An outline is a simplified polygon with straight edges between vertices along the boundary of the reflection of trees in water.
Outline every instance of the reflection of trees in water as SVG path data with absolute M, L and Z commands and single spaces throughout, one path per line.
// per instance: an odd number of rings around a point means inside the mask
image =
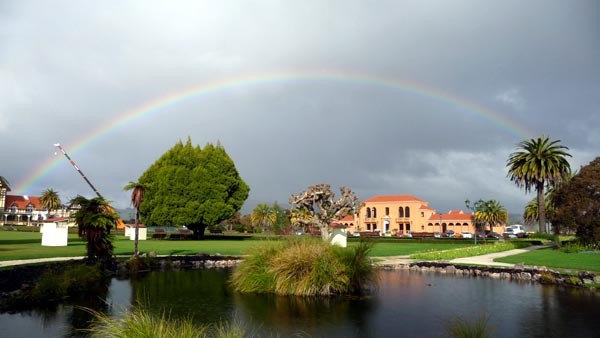
M 176 318 L 191 318 L 200 322 L 213 323 L 231 320 L 234 309 L 227 282 L 229 271 L 222 269 L 197 270 L 162 272 L 150 272 L 141 279 L 131 279 L 132 295 L 132 305 L 136 303 L 155 314 L 165 313 Z
M 337 297 L 307 297 L 243 294 L 235 293 L 234 297 L 238 312 L 239 317 L 255 328 L 267 327 L 275 330 L 282 334 L 290 334 L 297 333 L 300 327 L 309 334 L 317 332 L 322 334 L 327 328 L 338 327 L 340 331 L 359 332 L 369 332 L 367 315 L 375 305 L 375 300 L 366 297 L 362 298 L 352 298 L 343 296 Z
M 600 331 L 600 321 L 590 321 L 590 318 L 600 318 L 600 307 L 598 307 L 600 296 L 598 292 L 575 288 L 550 286 L 542 286 L 536 289 L 540 292 L 539 302 L 530 304 L 523 312 L 522 322 L 520 326 L 520 334 L 524 336 L 537 338 L 568 337 L 590 337 L 597 336 Z
M 90 312 L 84 309 L 90 309 L 99 312 L 106 313 L 110 310 L 105 300 L 108 293 L 110 283 L 110 279 L 99 280 L 92 290 L 73 296 L 63 303 L 51 303 L 36 307 L 26 311 L 20 312 L 35 318 L 36 317 L 40 318 L 43 328 L 57 327 L 57 323 L 62 323 L 61 327 L 64 327 L 66 334 L 73 337 L 86 336 L 83 330 L 88 329 L 94 317 Z

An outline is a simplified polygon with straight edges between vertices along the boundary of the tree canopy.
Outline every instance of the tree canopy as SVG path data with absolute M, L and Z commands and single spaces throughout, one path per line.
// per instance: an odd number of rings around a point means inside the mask
M 185 226 L 194 231 L 195 238 L 202 238 L 207 226 L 213 226 L 234 216 L 236 212 L 240 210 L 249 193 L 250 188 L 240 176 L 233 162 L 221 144 L 214 145 L 209 143 L 202 148 L 198 146 L 193 146 L 189 137 L 186 143 L 179 141 L 144 172 L 138 181 L 148 187 L 144 195 L 144 199 L 140 206 L 140 215 L 143 222 L 148 226 Z
M 581 168 L 580 172 L 575 175 L 569 182 L 559 186 L 553 195 L 554 217 L 553 221 L 562 226 L 562 227 L 575 228 L 577 237 L 583 244 L 598 247 L 600 243 L 600 157 L 598 157 L 587 165 Z
M 107 201 L 100 197 L 89 199 L 82 196 L 78 196 L 71 200 L 71 205 L 77 206 L 77 211 L 71 216 L 78 226 L 79 236 L 86 239 L 87 253 L 87 261 L 91 264 L 100 261 L 105 264 L 109 262 L 112 256 L 113 250 L 112 240 L 110 234 L 111 228 L 115 226 L 118 216 L 109 205 Z
M 42 192 L 42 194 L 40 198 L 40 202 L 42 206 L 48 209 L 49 214 L 53 211 L 51 210 L 56 210 L 60 207 L 62 203 L 58 193 L 52 189 L 50 188 Z
M 551 141 L 548 137 L 543 136 L 536 139 L 525 140 L 519 143 L 518 150 L 510 155 L 507 162 L 509 179 L 519 187 L 525 188 L 525 192 L 529 192 L 532 188 L 537 192 L 539 228 L 539 232 L 545 232 L 546 226 L 545 200 L 544 191 L 547 185 L 552 186 L 557 184 L 569 177 L 571 171 L 570 166 L 566 158 L 572 156 L 565 151 L 569 148 L 559 144 L 560 140 Z

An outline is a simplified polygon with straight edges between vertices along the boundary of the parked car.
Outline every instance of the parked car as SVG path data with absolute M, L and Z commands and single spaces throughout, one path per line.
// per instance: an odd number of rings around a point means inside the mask
M 440 232 L 434 232 L 434 238 L 440 238 L 442 237 Z
M 477 232 L 476 236 L 478 237 L 476 238 L 482 239 L 487 238 L 488 233 L 487 235 L 485 232 L 481 231 L 479 232 Z
M 352 236 L 355 237 L 360 237 L 360 232 L 356 231 L 352 233 Z
M 455 238 L 456 236 L 455 232 L 453 230 L 449 230 L 445 232 L 445 237 L 450 238 Z
M 512 232 L 519 237 L 520 237 L 524 236 L 526 232 L 523 225 L 518 224 L 515 224 L 510 226 L 511 229 L 512 227 Z
M 463 238 L 467 238 L 469 239 L 473 238 L 473 236 L 470 232 L 466 231 L 465 232 L 461 232 L 460 236 Z
M 303 236 L 303 231 L 299 230 L 298 229 L 295 233 L 295 235 L 301 236 L 302 234 Z
M 503 235 L 504 237 L 510 239 L 517 238 L 517 235 L 514 233 L 512 228 L 510 227 L 506 227 Z
M 499 239 L 503 237 L 499 234 L 495 232 L 491 232 L 486 235 L 486 238 L 495 239 Z

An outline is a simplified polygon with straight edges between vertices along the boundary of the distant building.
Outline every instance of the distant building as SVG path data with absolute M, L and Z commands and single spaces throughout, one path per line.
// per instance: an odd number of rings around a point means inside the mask
M 447 213 L 439 213 L 428 205 L 427 201 L 411 195 L 385 195 L 381 196 L 375 196 L 364 201 L 357 215 L 348 215 L 337 222 L 348 226 L 348 232 L 374 232 L 389 233 L 393 235 L 406 235 L 409 231 L 414 233 L 423 232 L 432 233 L 437 232 L 444 233 L 451 230 L 458 234 L 467 231 L 475 234 L 473 213 L 466 213 L 461 210 L 451 210 Z
M 8 195 L 11 190 L 7 182 L 0 177 L 0 223 L 3 225 L 37 225 L 51 216 L 46 208 L 42 207 L 39 196 L 17 195 Z M 52 210 L 52 217 L 69 217 L 71 211 L 64 205 L 56 210 Z

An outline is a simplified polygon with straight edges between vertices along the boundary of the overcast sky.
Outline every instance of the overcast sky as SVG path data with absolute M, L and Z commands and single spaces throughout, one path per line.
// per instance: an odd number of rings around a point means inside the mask
M 189 135 L 195 144 L 221 141 L 252 191 L 243 211 L 247 212 L 259 202 L 287 202 L 290 195 L 318 182 L 349 186 L 363 199 L 382 194 L 411 194 L 426 200 L 436 210 L 463 209 L 465 199 L 497 199 L 512 213 L 522 213 L 523 205 L 535 195 L 526 194 L 507 179 L 506 160 L 519 141 L 544 134 L 570 148 L 572 168 L 578 168 L 600 155 L 600 1 L 348 1 L 44 1 L 4 0 L 0 2 L 0 173 L 9 180 L 13 191 L 26 186 L 25 194 L 38 195 L 48 187 L 57 190 L 65 202 L 79 193 L 92 198 L 92 191 L 65 160 L 27 187 L 26 180 L 55 156 L 52 144 L 60 141 L 76 162 L 103 195 L 119 207 L 129 207 L 129 195 L 121 187 L 140 176 L 164 151 Z M 102 133 L 81 148 L 82 141 L 136 110 L 194 88 L 208 88 L 223 82 L 230 84 L 176 101 Z

